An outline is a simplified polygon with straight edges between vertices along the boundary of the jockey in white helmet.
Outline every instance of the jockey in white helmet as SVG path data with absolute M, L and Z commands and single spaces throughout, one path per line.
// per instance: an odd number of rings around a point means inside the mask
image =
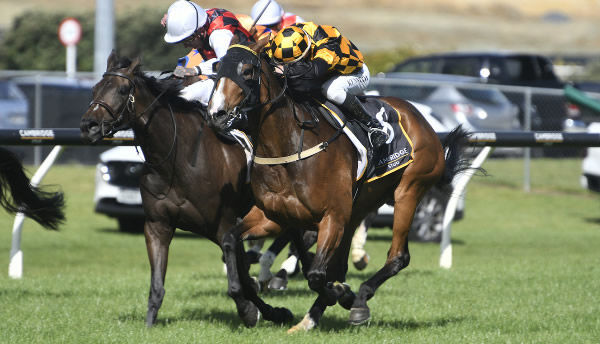
M 179 0 L 170 5 L 166 16 L 161 22 L 168 29 L 163 39 L 168 43 L 183 43 L 184 47 L 194 48 L 202 57 L 204 61 L 194 66 L 186 66 L 180 65 L 175 68 L 173 75 L 181 78 L 190 76 L 203 75 L 209 76 L 217 74 L 213 69 L 214 63 L 224 56 L 234 35 L 238 37 L 241 42 L 252 40 L 251 36 L 241 25 L 233 13 L 223 9 L 214 8 L 206 10 L 191 1 Z M 195 100 L 207 106 L 214 84 L 214 80 L 206 78 L 186 87 L 181 92 L 181 96 L 189 100 Z

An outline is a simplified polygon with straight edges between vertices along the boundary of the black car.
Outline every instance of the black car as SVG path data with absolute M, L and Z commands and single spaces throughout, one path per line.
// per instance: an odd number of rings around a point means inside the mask
M 468 76 L 477 78 L 480 82 L 497 85 L 530 87 L 537 88 L 532 91 L 531 96 L 532 110 L 538 114 L 540 120 L 532 122 L 532 130 L 557 131 L 562 131 L 566 119 L 579 116 L 573 108 L 569 107 L 562 93 L 562 89 L 565 85 L 554 72 L 553 62 L 543 55 L 523 53 L 501 52 L 449 52 L 449 53 L 426 55 L 407 59 L 391 68 L 390 73 L 432 73 Z M 525 104 L 526 94 L 521 90 L 514 90 L 503 88 L 502 91 L 511 102 L 521 107 L 520 115 L 521 123 L 525 123 Z M 548 91 L 539 89 L 545 87 Z

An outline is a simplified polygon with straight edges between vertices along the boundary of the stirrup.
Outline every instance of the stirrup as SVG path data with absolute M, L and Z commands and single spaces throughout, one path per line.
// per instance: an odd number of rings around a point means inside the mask
M 373 127 L 368 129 L 368 137 L 372 147 L 376 149 L 385 144 L 389 138 L 388 134 L 384 129 L 380 128 Z

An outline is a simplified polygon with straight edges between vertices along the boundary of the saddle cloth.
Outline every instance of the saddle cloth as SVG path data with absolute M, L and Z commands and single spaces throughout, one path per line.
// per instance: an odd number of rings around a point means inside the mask
M 366 153 L 370 148 L 370 144 L 367 133 L 357 121 L 344 116 L 339 107 L 329 101 L 319 101 L 322 113 L 328 122 L 338 129 L 346 122 L 346 125 L 343 130 L 355 147 L 359 155 L 359 160 L 357 172 L 357 180 L 365 178 L 364 182 L 371 182 L 409 165 L 412 161 L 413 144 L 401 124 L 398 111 L 386 103 L 374 97 L 359 97 L 363 105 L 372 116 L 382 124 L 389 137 L 385 145 L 373 151 L 372 157 Z

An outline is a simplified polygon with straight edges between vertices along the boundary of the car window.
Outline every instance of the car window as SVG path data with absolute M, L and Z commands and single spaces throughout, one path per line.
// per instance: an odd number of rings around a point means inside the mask
M 458 58 L 448 58 L 444 59 L 442 68 L 441 73 L 446 74 L 461 75 L 479 77 L 482 64 L 481 58 L 475 57 L 460 57 Z
M 401 63 L 395 66 L 391 72 L 395 72 L 428 73 L 437 73 L 438 71 L 439 60 L 431 59 L 419 59 L 417 60 L 412 60 Z
M 383 96 L 392 96 L 400 98 L 405 99 L 416 101 L 422 101 L 428 97 L 434 91 L 436 87 L 432 86 L 419 86 L 397 85 L 384 85 L 378 84 L 373 87 Z
M 459 91 L 466 97 L 472 100 L 483 103 L 492 104 L 499 104 L 506 103 L 507 99 L 501 92 L 494 89 L 460 89 Z
M 18 99 L 20 98 L 20 94 L 18 89 L 12 84 L 8 82 L 0 82 L 0 99 L 6 99 L 11 100 Z

